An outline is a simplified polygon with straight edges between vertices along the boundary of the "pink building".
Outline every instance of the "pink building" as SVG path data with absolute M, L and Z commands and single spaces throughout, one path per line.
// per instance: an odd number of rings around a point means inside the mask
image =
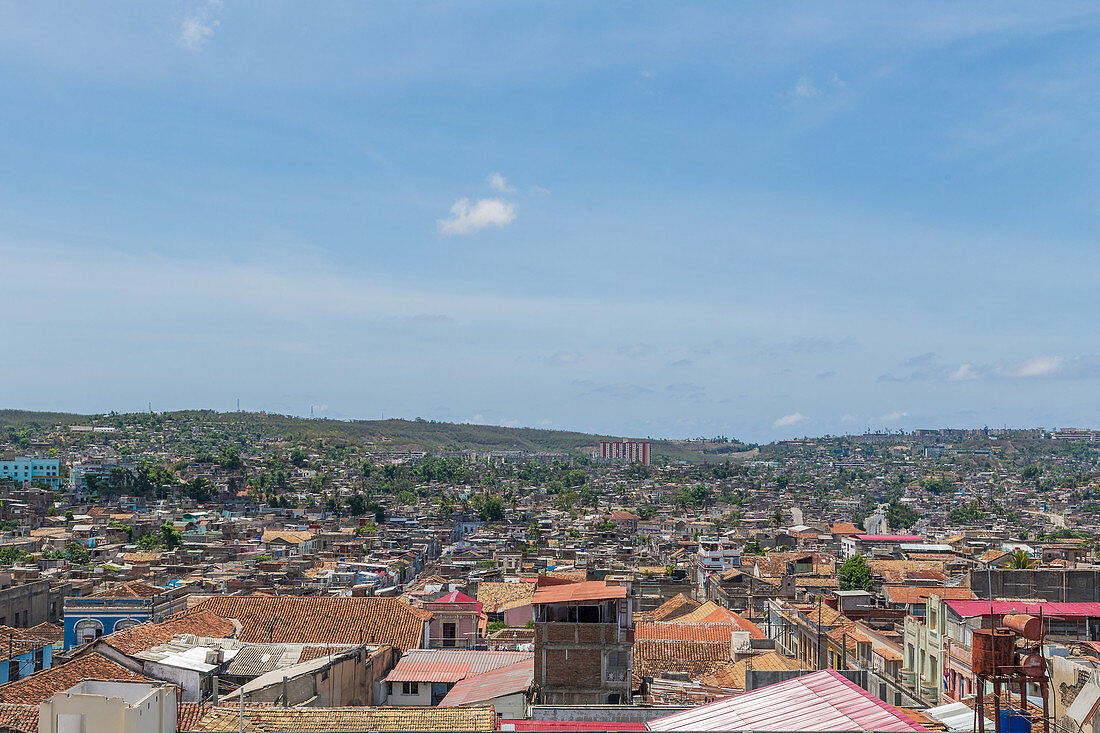
M 432 613 L 429 632 L 431 648 L 467 648 L 473 646 L 478 636 L 479 625 L 482 617 L 482 604 L 474 599 L 458 591 L 453 591 L 433 601 L 422 604 L 424 608 Z
M 605 461 L 624 462 L 632 463 L 636 462 L 647 466 L 650 465 L 650 443 L 646 441 L 600 441 L 600 458 Z

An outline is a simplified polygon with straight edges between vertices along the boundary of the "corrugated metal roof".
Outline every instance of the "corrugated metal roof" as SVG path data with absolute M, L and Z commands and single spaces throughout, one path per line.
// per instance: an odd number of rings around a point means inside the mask
M 627 589 L 622 586 L 608 586 L 605 581 L 586 581 L 577 583 L 551 586 L 538 589 L 532 597 L 532 603 L 537 604 L 570 602 L 590 600 L 601 600 L 627 598 Z
M 884 731 L 897 732 L 926 730 L 900 713 L 894 708 L 846 679 L 834 670 L 823 670 L 762 688 L 721 701 L 649 721 L 648 728 L 655 731 L 718 731 L 741 730 L 768 731 Z
M 601 721 L 567 721 L 545 720 L 514 720 L 502 719 L 498 730 L 506 731 L 552 732 L 557 731 L 582 731 L 586 730 L 601 731 L 608 733 L 623 731 L 646 731 L 645 723 L 635 722 Z
M 403 655 L 385 680 L 389 682 L 457 682 L 467 677 L 480 674 L 523 661 L 530 661 L 533 666 L 534 655 L 530 652 L 509 652 L 454 650 L 411 650 Z
M 524 691 L 530 688 L 534 681 L 534 658 L 532 653 L 530 659 L 466 678 L 458 682 L 438 705 L 446 707 L 471 704 L 490 701 L 494 698 Z
M 979 600 L 957 600 L 945 602 L 950 608 L 963 617 L 985 616 L 991 613 L 998 615 L 1014 613 L 1024 613 L 1060 617 L 1100 617 L 1100 602 L 1080 602 L 1074 603 L 1054 602 L 1032 603 L 1013 601 L 997 601 Z

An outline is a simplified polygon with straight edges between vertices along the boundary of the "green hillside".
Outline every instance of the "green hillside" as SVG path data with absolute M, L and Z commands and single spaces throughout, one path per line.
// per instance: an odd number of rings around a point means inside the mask
M 198 411 L 97 415 L 9 410 L 0 410 L 0 427 L 22 429 L 33 428 L 42 433 L 76 424 L 124 427 L 135 424 L 149 425 L 169 420 L 229 434 L 242 433 L 262 438 L 292 441 L 326 440 L 364 445 L 372 443 L 374 450 L 408 451 L 465 450 L 513 450 L 559 452 L 581 455 L 590 454 L 601 440 L 635 436 L 604 436 L 568 431 L 397 419 L 360 421 L 343 421 L 327 419 L 311 419 L 263 413 Z M 653 459 L 700 461 L 704 458 L 701 444 L 687 441 L 652 440 Z M 737 448 L 737 444 L 728 444 L 721 454 L 706 457 L 716 462 L 738 457 L 730 450 Z

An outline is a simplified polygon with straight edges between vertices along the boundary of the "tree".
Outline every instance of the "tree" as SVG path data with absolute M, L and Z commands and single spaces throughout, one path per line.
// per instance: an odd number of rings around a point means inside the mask
M 306 462 L 306 454 L 300 447 L 296 447 L 290 452 L 289 459 L 293 465 L 300 468 L 304 466 Z
M 890 527 L 895 528 L 905 528 L 910 527 L 920 518 L 920 514 L 912 508 L 906 505 L 902 504 L 896 499 L 891 500 L 887 507 L 887 521 Z
M 1039 468 L 1033 464 L 1025 466 L 1021 473 L 1021 477 L 1025 480 L 1036 480 L 1040 474 Z
M 352 516 L 361 516 L 366 513 L 367 507 L 367 503 L 364 497 L 360 494 L 354 494 L 345 501 L 349 512 Z
M 504 517 L 504 505 L 500 498 L 495 496 L 491 496 L 481 504 L 479 511 L 479 516 L 484 521 L 493 522 L 502 520 Z
M 69 562 L 75 565 L 84 565 L 89 563 L 91 558 L 90 553 L 87 548 L 77 542 L 69 542 L 65 548 L 65 555 Z
M 1037 566 L 1037 561 L 1033 560 L 1026 550 L 1021 548 L 1012 552 L 1009 556 L 1009 567 L 1012 569 L 1029 569 Z
M 191 483 L 187 485 L 187 495 L 198 503 L 210 503 L 217 499 L 218 493 L 209 480 L 203 477 L 197 477 Z
M 182 542 L 182 535 L 174 526 L 170 521 L 166 521 L 160 528 L 161 536 L 163 543 L 169 551 L 179 546 Z
M 947 482 L 940 478 L 929 478 L 923 482 L 923 488 L 930 493 L 937 495 L 941 495 L 952 491 L 952 487 Z
M 146 534 L 139 538 L 137 544 L 139 549 L 146 552 L 152 551 L 160 547 L 161 543 L 160 537 L 156 534 Z
M 838 572 L 841 590 L 851 590 L 858 589 L 869 591 L 873 588 L 871 569 L 862 555 L 855 555 L 843 563 Z
M 743 549 L 743 554 L 748 555 L 764 555 L 765 551 L 760 542 L 759 537 L 753 537 L 745 546 Z

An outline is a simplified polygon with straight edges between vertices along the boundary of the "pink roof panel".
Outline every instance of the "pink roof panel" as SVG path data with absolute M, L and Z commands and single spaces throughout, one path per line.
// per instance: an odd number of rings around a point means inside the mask
M 649 721 L 648 728 L 653 731 L 718 731 L 741 730 L 766 731 L 878 731 L 897 732 L 926 730 L 889 705 L 846 679 L 834 670 L 825 670 L 798 677 L 720 701 Z

